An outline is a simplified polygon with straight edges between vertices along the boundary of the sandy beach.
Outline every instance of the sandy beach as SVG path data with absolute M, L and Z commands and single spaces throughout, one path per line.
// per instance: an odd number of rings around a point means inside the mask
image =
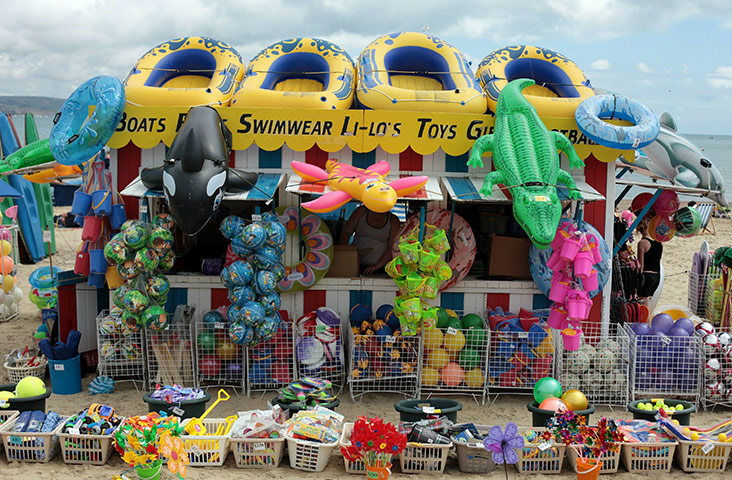
M 699 235 L 689 239 L 677 238 L 664 245 L 663 263 L 666 271 L 666 278 L 660 304 L 687 305 L 687 280 L 693 252 L 698 251 L 702 241 L 708 241 L 712 250 L 729 243 L 732 236 L 732 220 L 714 219 L 717 235 Z M 65 465 L 59 455 L 48 464 L 8 463 L 4 454 L 0 454 L 0 479 L 61 478 L 92 479 L 108 478 L 127 469 L 116 453 L 106 466 L 98 467 Z M 52 395 L 47 402 L 47 409 L 64 414 L 73 414 L 94 402 L 102 402 L 115 407 L 120 415 L 142 414 L 147 409 L 141 394 L 131 383 L 119 383 L 115 394 L 90 396 L 85 388 L 95 375 L 88 374 L 83 378 L 84 392 L 69 396 Z M 530 426 L 531 418 L 526 406 L 529 396 L 511 396 L 491 397 L 491 401 L 482 406 L 470 397 L 459 397 L 464 406 L 459 415 L 460 420 L 483 424 L 504 424 L 512 420 L 521 426 Z M 37 308 L 27 300 L 29 274 L 40 265 L 19 265 L 20 286 L 26 296 L 20 306 L 21 314 L 8 322 L 0 323 L 0 352 L 6 353 L 13 349 L 30 343 L 32 333 L 38 325 Z M 291 469 L 286 455 L 280 468 L 266 471 L 236 469 L 233 456 L 229 455 L 224 467 L 190 468 L 188 479 L 219 478 L 262 478 L 293 479 L 309 476 L 303 472 Z M 339 412 L 352 422 L 359 415 L 379 415 L 389 421 L 398 422 L 398 415 L 392 406 L 401 396 L 382 394 L 368 394 L 359 402 L 353 404 L 347 391 L 342 391 Z M 72 269 L 75 254 L 80 238 L 80 229 L 56 229 L 57 254 L 53 257 L 54 264 L 66 269 Z M 274 397 L 273 391 L 264 395 L 256 394 L 250 398 L 232 393 L 232 400 L 217 407 L 216 416 L 225 417 L 238 411 L 266 407 L 266 399 Z M 310 475 L 320 479 L 355 478 L 345 473 L 343 461 L 340 452 L 334 452 L 324 473 Z M 693 423 L 700 426 L 710 426 L 732 417 L 732 411 L 720 409 L 711 413 L 695 413 L 692 418 Z M 666 477 L 672 479 L 691 478 L 730 479 L 732 467 L 728 467 L 726 474 L 701 474 L 689 475 L 676 468 Z M 632 418 L 630 414 L 621 409 L 598 408 L 598 414 L 616 418 Z M 477 477 L 459 472 L 454 454 L 447 466 L 446 475 Z M 621 466 L 616 478 L 659 478 L 660 475 L 637 476 L 629 473 Z M 552 478 L 574 478 L 575 474 L 566 462 L 561 476 Z M 492 478 L 503 478 L 504 474 L 501 468 L 486 476 Z M 0 383 L 7 383 L 8 378 L 5 369 L 0 369 Z M 396 467 L 393 478 L 408 478 Z M 518 475 L 513 467 L 509 467 L 509 475 L 514 478 Z M 162 478 L 173 478 L 169 472 L 165 472 Z M 531 478 L 545 478 L 542 474 Z

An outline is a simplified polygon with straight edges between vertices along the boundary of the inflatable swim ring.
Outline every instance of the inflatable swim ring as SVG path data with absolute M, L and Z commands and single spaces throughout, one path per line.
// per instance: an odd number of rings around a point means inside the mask
M 57 282 L 55 278 L 62 270 L 60 267 L 53 267 L 53 271 L 50 266 L 44 266 L 36 269 L 30 275 L 28 281 L 32 288 L 29 294 L 30 301 L 40 309 L 55 306 L 57 295 Z
M 288 292 L 305 290 L 310 288 L 323 278 L 331 266 L 333 253 L 333 240 L 327 225 L 317 216 L 312 214 L 303 217 L 301 221 L 300 230 L 306 249 L 304 257 L 297 265 L 285 267 L 285 275 L 278 285 L 278 292 Z M 295 234 L 298 230 L 298 207 L 281 207 L 277 210 L 281 221 L 285 226 L 288 234 Z M 286 242 L 292 247 L 290 251 L 298 251 L 297 246 L 300 242 Z
M 552 252 L 552 246 L 545 249 L 539 249 L 532 244 L 529 254 L 529 260 L 530 272 L 537 287 L 544 295 L 548 297 L 552 279 L 553 271 L 547 267 L 547 263 Z M 584 231 L 593 235 L 599 242 L 599 246 L 603 261 L 593 267 L 597 269 L 598 289 L 590 292 L 590 296 L 593 297 L 602 291 L 603 287 L 610 278 L 611 272 L 611 264 L 610 260 L 612 257 L 609 247 L 602 236 L 595 227 L 584 221 L 583 226 Z M 560 222 L 559 228 L 568 223 L 573 221 L 564 217 Z
M 451 247 L 449 265 L 453 272 L 452 278 L 442 283 L 439 291 L 444 291 L 458 284 L 469 272 L 474 262 L 476 253 L 476 241 L 472 229 L 466 220 L 456 213 L 452 219 L 452 234 L 450 238 Z M 450 230 L 451 211 L 435 207 L 427 210 L 425 216 L 425 222 L 444 230 L 448 234 Z M 392 248 L 393 258 L 400 254 L 398 246 L 399 238 L 412 230 L 419 225 L 421 215 L 417 213 L 409 218 L 402 226 L 397 235 Z
M 49 146 L 55 160 L 64 165 L 78 165 L 88 160 L 98 153 L 112 136 L 122 116 L 125 103 L 125 93 L 121 83 L 117 78 L 109 76 L 97 76 L 88 80 L 78 87 L 64 103 L 54 118 L 49 138 Z M 90 107 L 94 107 L 93 113 L 89 114 Z
M 489 108 L 495 112 L 499 95 L 502 90 L 510 81 L 520 78 L 529 78 L 535 81 L 536 85 L 527 88 L 522 92 L 526 98 L 536 109 L 540 116 L 571 118 L 579 104 L 585 99 L 595 95 L 590 83 L 580 68 L 572 61 L 566 57 L 549 49 L 528 45 L 506 46 L 489 54 L 481 61 L 476 73 L 486 94 Z
M 374 40 L 363 50 L 358 59 L 358 74 L 357 99 L 360 104 L 369 109 L 473 113 L 480 114 L 486 112 L 486 99 L 466 58 L 458 49 L 436 36 L 412 32 L 401 32 L 382 36 Z
M 347 109 L 352 106 L 355 82 L 355 65 L 350 56 L 340 47 L 330 42 L 315 38 L 293 38 L 276 43 L 264 49 L 252 59 L 247 68 L 238 89 L 232 98 L 231 105 L 239 107 L 269 107 L 331 109 Z
M 242 59 L 238 52 L 227 43 L 207 37 L 190 36 L 171 40 L 151 49 L 138 60 L 124 81 L 125 90 L 128 102 L 138 105 L 165 105 L 180 106 L 229 105 L 231 97 L 242 77 L 244 68 Z
M 659 134 L 660 130 L 659 121 L 650 109 L 641 103 L 623 96 L 612 94 L 604 94 L 591 97 L 581 102 L 575 112 L 575 120 L 580 130 L 589 138 L 599 144 L 611 148 L 627 150 L 642 148 L 651 144 Z M 603 120 L 614 118 L 628 121 L 634 124 L 633 126 L 620 126 L 611 124 Z

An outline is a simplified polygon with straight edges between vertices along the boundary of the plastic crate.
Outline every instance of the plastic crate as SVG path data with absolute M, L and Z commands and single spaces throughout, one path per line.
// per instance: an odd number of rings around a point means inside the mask
M 611 473 L 616 473 L 619 467 L 622 448 L 618 448 L 617 452 L 610 451 L 603 453 L 599 459 L 602 463 L 602 466 L 599 472 L 600 474 Z M 574 445 L 567 449 L 569 462 L 575 472 L 577 472 L 577 462 L 578 454 L 576 448 L 580 449 L 580 445 Z
M 399 455 L 400 466 L 402 473 L 442 474 L 446 466 L 448 455 L 453 444 L 437 444 L 439 445 L 415 443 L 409 442 L 404 450 Z
M 17 416 L 10 419 L 0 427 L 0 435 L 2 438 L 8 462 L 14 461 L 23 462 L 48 463 L 59 452 L 59 439 L 55 432 L 13 432 L 12 429 L 18 418 Z M 61 417 L 62 424 L 68 417 Z
M 58 427 L 55 432 L 58 437 L 64 463 L 69 464 L 98 465 L 104 465 L 109 459 L 114 449 L 113 444 L 113 438 L 112 434 L 106 435 L 97 435 L 79 434 L 61 433 L 66 423 L 62 422 Z
M 291 468 L 305 471 L 318 472 L 322 471 L 327 467 L 329 459 L 333 449 L 337 447 L 339 442 L 335 441 L 331 443 L 319 443 L 306 440 L 296 439 L 286 435 L 285 437 L 287 441 L 290 464 Z
M 559 474 L 562 470 L 565 454 L 566 446 L 562 444 L 558 444 L 554 442 L 549 442 L 547 447 L 544 442 L 538 443 L 532 443 L 527 441 L 522 449 L 518 452 L 518 461 L 516 464 L 516 468 L 519 473 Z M 532 431 L 542 431 L 545 429 L 535 429 Z
M 346 473 L 353 474 L 365 474 L 365 466 L 364 462 L 359 460 L 355 461 L 350 461 L 344 456 L 344 461 Z M 354 425 L 354 422 L 347 422 L 343 424 L 343 430 L 340 439 L 340 447 L 349 447 L 351 444 L 350 439 Z
M 496 468 L 491 453 L 486 450 L 482 443 L 474 443 L 472 444 L 460 442 L 454 442 L 458 459 L 458 467 L 461 472 L 470 473 L 487 473 L 491 472 Z
M 250 438 L 232 438 L 230 441 L 231 449 L 235 457 L 237 468 L 274 468 L 278 467 L 283 457 L 285 448 L 285 438 L 268 439 Z
M 632 473 L 649 472 L 670 472 L 675 451 L 678 444 L 677 442 L 646 442 L 642 443 L 625 443 L 622 447 L 622 456 L 624 464 L 627 470 Z
M 5 363 L 4 366 L 7 371 L 11 383 L 17 383 L 24 378 L 28 376 L 33 376 L 43 380 L 45 376 L 48 361 L 43 357 L 40 361 L 40 365 L 31 367 L 26 366 L 22 367 L 12 367 Z
M 732 443 L 692 441 L 679 440 L 675 454 L 675 458 L 678 465 L 684 472 L 724 472 L 732 449 Z
M 201 421 L 206 429 L 207 435 L 189 435 L 182 433 L 180 437 L 184 444 L 184 446 L 189 458 L 189 466 L 222 466 L 229 452 L 229 433 L 218 435 L 212 435 L 219 429 L 226 430 L 228 423 L 226 419 L 216 418 L 206 418 Z M 184 429 L 192 419 L 184 419 L 180 426 Z

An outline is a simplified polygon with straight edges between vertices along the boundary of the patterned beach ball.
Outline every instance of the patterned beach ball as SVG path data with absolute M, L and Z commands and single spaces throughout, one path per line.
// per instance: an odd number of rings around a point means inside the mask
M 272 315 L 278 311 L 280 307 L 281 303 L 281 299 L 279 294 L 275 292 L 271 292 L 257 298 L 257 302 L 260 303 L 263 307 L 266 315 Z
M 262 305 L 255 301 L 249 301 L 244 304 L 241 308 L 242 322 L 248 325 L 253 326 L 260 324 L 264 320 L 265 314 L 265 310 Z
M 223 220 L 220 225 L 220 230 L 224 237 L 231 240 L 240 234 L 245 225 L 243 219 L 239 217 L 234 215 L 230 215 Z
M 252 339 L 253 335 L 253 330 L 248 326 L 241 323 L 231 323 L 229 327 L 229 336 L 232 342 L 239 345 L 243 345 L 248 343 Z
M 242 286 L 236 286 L 230 289 L 228 296 L 230 301 L 234 304 L 238 306 L 242 306 L 247 302 L 254 300 L 256 295 L 253 289 L 247 285 Z
M 253 223 L 244 227 L 241 232 L 240 235 L 243 241 L 244 246 L 252 250 L 255 250 L 261 247 L 264 243 L 266 239 L 265 231 L 261 223 Z
M 228 274 L 230 285 L 249 285 L 255 272 L 252 267 L 247 261 L 240 260 L 228 266 Z

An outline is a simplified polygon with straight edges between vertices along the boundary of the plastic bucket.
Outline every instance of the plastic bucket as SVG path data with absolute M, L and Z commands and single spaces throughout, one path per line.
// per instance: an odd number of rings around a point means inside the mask
M 75 215 L 74 220 L 75 223 L 81 227 L 83 227 L 84 223 L 84 216 L 80 215 Z
M 365 465 L 366 475 L 368 480 L 388 480 L 391 472 L 390 468 L 391 463 L 384 467 L 371 466 L 367 464 Z
M 110 215 L 112 208 L 112 196 L 110 190 L 97 190 L 92 193 L 91 198 L 92 208 L 95 214 L 101 216 L 106 216 Z
M 577 254 L 574 261 L 573 271 L 575 276 L 579 278 L 587 278 L 591 274 L 593 262 L 593 257 L 589 251 L 582 251 Z
M 104 249 L 90 249 L 89 253 L 90 273 L 99 274 L 104 274 L 107 272 L 108 264 L 106 259 L 104 255 Z
M 207 393 L 202 397 L 198 399 L 186 400 L 176 403 L 169 403 L 162 400 L 151 398 L 151 393 L 146 393 L 143 397 L 143 401 L 147 403 L 150 412 L 164 411 L 169 415 L 174 415 L 178 416 L 181 420 L 189 418 L 200 417 L 202 416 L 206 409 L 206 404 L 210 399 L 210 394 Z M 184 411 L 182 415 L 176 415 L 173 410 L 174 406 Z
M 585 310 L 585 306 L 583 300 L 579 298 L 567 298 L 565 304 L 568 318 L 573 319 L 577 319 L 581 320 L 586 318 L 584 315 Z
M 581 282 L 585 291 L 591 292 L 597 290 L 599 287 L 597 272 L 595 269 L 592 269 L 590 274 L 587 278 L 583 278 Z
M 93 216 L 85 216 L 82 229 L 82 240 L 89 241 L 95 241 L 99 239 L 101 235 L 103 224 L 103 222 L 101 218 Z
M 597 480 L 601 470 L 603 463 L 596 459 L 586 459 L 579 457 L 576 459 L 577 471 L 577 476 L 578 480 Z
M 590 234 L 588 237 L 588 242 L 590 246 L 590 251 L 593 256 L 593 264 L 596 264 L 602 262 L 602 253 L 599 247 L 599 243 L 595 235 Z
M 74 273 L 78 275 L 86 276 L 90 274 L 90 264 L 89 255 L 88 251 L 77 251 L 74 267 Z
M 583 318 L 581 319 L 586 319 L 588 318 L 593 304 L 592 300 L 586 299 L 586 297 L 583 301 L 584 310 L 583 311 Z
M 547 322 L 548 326 L 555 329 L 562 329 L 567 318 L 567 312 L 560 306 L 555 306 L 553 305 L 550 310 Z
M 51 389 L 47 388 L 45 393 L 38 396 L 18 398 L 17 397 L 8 399 L 8 405 L 7 410 L 15 410 L 21 412 L 39 410 L 45 412 L 46 410 L 46 400 L 51 394 Z M 5 391 L 14 392 L 16 388 L 16 384 L 5 384 L 0 386 L 0 391 Z
M 569 290 L 569 285 L 563 282 L 559 282 L 557 283 L 553 283 L 550 290 L 549 299 L 555 302 L 560 303 L 564 303 L 566 297 Z
M 106 279 L 105 274 L 90 273 L 88 276 L 87 284 L 92 287 L 97 288 L 101 288 L 105 285 Z
M 81 378 L 81 368 L 80 355 L 77 354 L 74 358 L 67 360 L 48 360 L 50 373 L 51 385 L 54 394 L 63 395 L 70 395 L 78 393 L 82 391 Z
M 72 204 L 71 209 L 71 213 L 77 216 L 84 216 L 90 211 L 92 203 L 92 197 L 88 194 L 79 190 L 74 192 Z
M 119 274 L 117 268 L 108 268 L 105 277 L 109 289 L 114 289 L 119 287 L 124 284 L 124 280 Z
M 556 272 L 562 269 L 566 264 L 566 260 L 562 259 L 560 255 L 559 250 L 554 250 L 547 261 L 546 266 L 550 269 Z
M 562 330 L 561 334 L 563 339 L 563 343 L 565 350 L 570 351 L 575 351 L 579 349 L 581 342 L 581 330 L 574 330 L 574 333 L 566 333 L 565 334 L 566 330 Z
M 580 240 L 576 238 L 568 238 L 564 240 L 560 253 L 561 258 L 567 261 L 573 261 L 579 251 L 581 244 Z
M 120 203 L 111 206 L 110 220 L 111 226 L 113 230 L 118 230 L 121 226 L 126 220 L 126 213 L 125 209 L 124 204 Z
M 150 465 L 152 466 L 137 466 L 135 470 L 140 480 L 159 480 L 162 467 L 162 461 L 157 460 Z

